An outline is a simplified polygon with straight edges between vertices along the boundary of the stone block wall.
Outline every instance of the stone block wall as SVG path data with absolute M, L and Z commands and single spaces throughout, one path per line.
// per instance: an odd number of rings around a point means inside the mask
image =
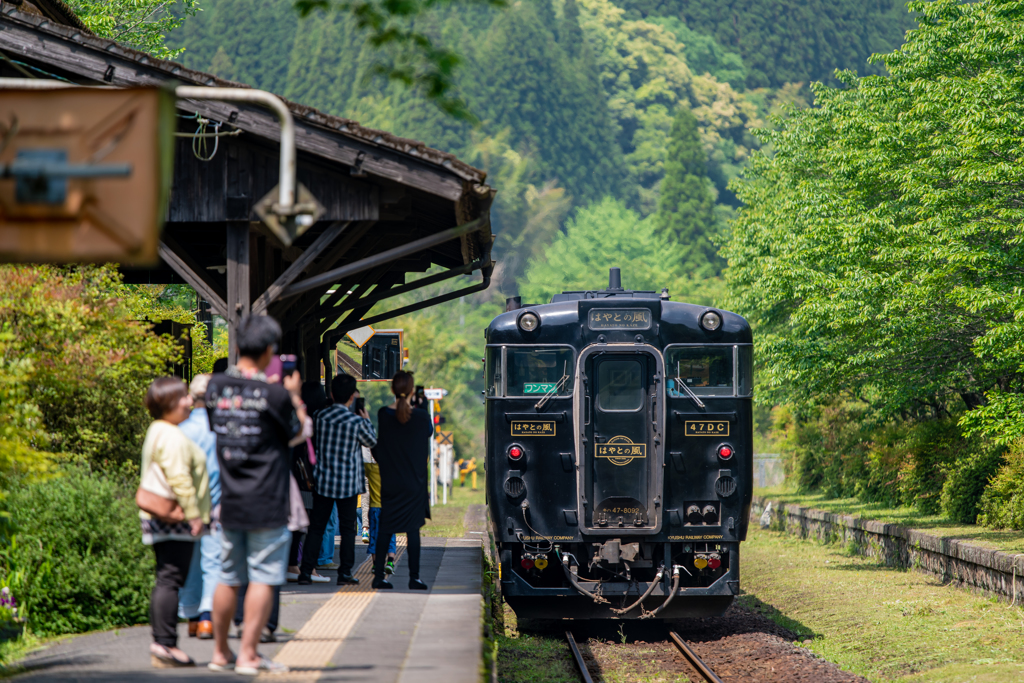
M 1008 601 L 1015 599 L 1019 602 L 1024 598 L 1024 554 L 1011 554 L 974 545 L 968 540 L 945 538 L 895 525 L 771 501 L 772 513 L 772 528 L 802 538 L 832 544 L 842 544 L 859 554 L 877 559 L 886 565 L 898 568 L 920 570 L 934 575 L 944 583 L 953 584 Z M 756 525 L 769 499 L 754 497 L 751 523 Z

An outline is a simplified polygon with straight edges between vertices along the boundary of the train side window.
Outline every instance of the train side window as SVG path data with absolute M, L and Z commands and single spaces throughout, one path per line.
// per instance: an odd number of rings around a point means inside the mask
M 644 397 L 643 377 L 644 369 L 641 363 L 636 360 L 614 361 L 606 360 L 600 363 L 598 371 L 598 405 L 601 411 L 608 412 L 635 411 L 643 405 Z
M 738 364 L 738 395 L 743 396 L 752 396 L 753 372 L 753 346 L 737 346 Z
M 573 391 L 574 360 L 572 349 L 547 347 L 531 348 L 508 346 L 506 350 L 507 396 L 527 396 L 540 398 L 545 395 L 560 396 L 570 396 Z
M 501 363 L 502 349 L 499 347 L 487 347 L 485 355 L 485 366 L 484 377 L 486 389 L 486 396 L 492 397 L 501 395 L 502 372 Z
M 667 354 L 668 379 L 666 386 L 668 394 L 675 398 L 687 398 L 686 392 L 675 385 L 681 381 L 697 396 L 733 396 L 733 346 L 687 347 L 672 347 Z

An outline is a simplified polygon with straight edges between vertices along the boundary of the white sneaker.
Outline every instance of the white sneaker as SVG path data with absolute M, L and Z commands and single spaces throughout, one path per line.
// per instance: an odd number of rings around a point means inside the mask
M 325 583 L 330 582 L 330 578 L 319 574 L 314 570 L 310 577 L 313 583 Z
M 298 573 L 286 572 L 286 581 L 292 583 L 297 582 L 299 575 Z

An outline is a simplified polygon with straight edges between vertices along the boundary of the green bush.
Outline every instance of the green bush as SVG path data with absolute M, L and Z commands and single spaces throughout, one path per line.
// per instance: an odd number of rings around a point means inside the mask
M 951 520 L 962 523 L 971 524 L 976 522 L 981 511 L 982 498 L 991 479 L 999 470 L 1004 461 L 1006 449 L 995 445 L 981 445 L 976 452 L 959 460 L 948 468 L 941 494 L 941 510 Z
M 985 526 L 996 528 L 1024 529 L 1024 440 L 1017 440 L 1005 455 L 1005 460 L 980 497 L 978 523 Z
M 0 550 L 5 580 L 28 615 L 30 630 L 39 635 L 75 633 L 148 622 L 149 596 L 153 583 L 153 552 L 141 543 L 141 532 L 133 496 L 135 479 L 129 474 L 99 473 L 82 466 L 72 466 L 61 470 L 57 476 L 44 481 L 13 487 L 7 493 L 5 506 L 16 528 L 14 541 Z

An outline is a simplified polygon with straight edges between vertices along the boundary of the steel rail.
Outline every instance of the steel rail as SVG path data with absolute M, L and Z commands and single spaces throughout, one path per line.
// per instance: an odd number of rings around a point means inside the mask
M 571 632 L 566 630 L 565 634 L 576 664 L 579 671 L 583 679 L 584 683 L 593 683 L 593 680 L 587 668 L 577 644 Z
M 721 679 L 704 663 L 688 645 L 676 632 L 670 630 L 669 635 L 675 645 L 694 668 L 710 683 L 723 683 Z

